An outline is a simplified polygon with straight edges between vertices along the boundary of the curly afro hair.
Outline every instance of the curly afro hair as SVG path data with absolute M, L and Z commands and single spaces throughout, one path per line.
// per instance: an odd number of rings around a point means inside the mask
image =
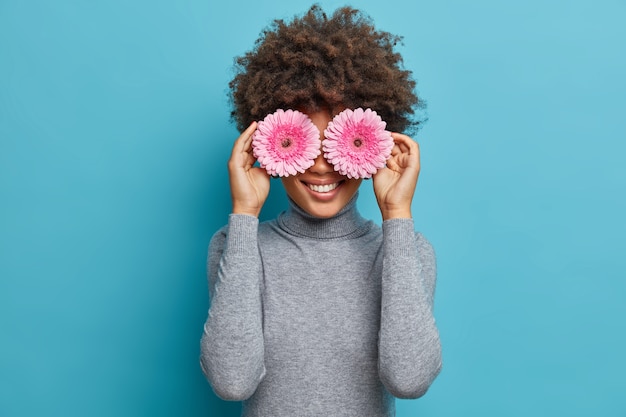
M 424 106 L 414 91 L 415 84 L 410 71 L 403 69 L 403 57 L 393 49 L 403 38 L 374 28 L 371 19 L 358 10 L 348 7 L 337 9 L 329 19 L 319 5 L 314 5 L 301 17 L 296 17 L 290 22 L 276 20 L 262 32 L 253 49 L 235 60 L 235 76 L 229 84 L 232 109 L 231 116 L 241 132 L 254 120 L 260 120 L 277 109 L 296 109 L 311 113 L 325 108 L 333 114 L 345 108 L 370 108 L 376 111 L 387 124 L 387 130 L 400 132 L 417 130 L 420 121 L 415 118 L 416 110 Z

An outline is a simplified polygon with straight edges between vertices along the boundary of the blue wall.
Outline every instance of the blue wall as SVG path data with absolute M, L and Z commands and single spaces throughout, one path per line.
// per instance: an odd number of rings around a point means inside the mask
M 306 1 L 237 2 L 163 1 L 1 1 L 0 12 L 0 416 L 237 416 L 239 406 L 216 399 L 198 368 L 198 343 L 208 304 L 204 267 L 206 248 L 212 233 L 225 222 L 230 206 L 225 165 L 236 131 L 229 122 L 226 92 L 233 57 L 249 50 L 261 29 L 274 17 L 287 18 L 308 8 Z M 417 225 L 436 246 L 440 268 L 436 308 L 445 354 L 444 371 L 423 400 L 398 402 L 399 416 L 625 416 L 624 379 L 626 372 L 626 245 L 625 96 L 626 4 L 622 1 L 368 1 L 355 3 L 372 16 L 380 28 L 406 36 L 402 51 L 429 105 L 429 121 L 419 135 L 424 163 L 413 210 Z M 381 221 L 367 181 L 359 203 L 364 214 Z M 285 203 L 277 181 L 263 216 L 273 217 Z M 345 3 L 322 1 L 328 11 Z

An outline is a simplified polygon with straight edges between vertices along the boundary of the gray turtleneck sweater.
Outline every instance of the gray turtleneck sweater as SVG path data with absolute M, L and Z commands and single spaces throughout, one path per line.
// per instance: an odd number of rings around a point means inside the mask
M 290 207 L 275 220 L 261 223 L 253 216 L 231 214 L 227 225 L 213 236 L 209 247 L 208 266 L 210 307 L 201 342 L 201 366 L 217 395 L 226 400 L 243 400 L 243 417 L 306 417 L 310 416 L 383 417 L 395 415 L 394 397 L 416 398 L 424 394 L 439 372 L 441 365 L 440 341 L 432 312 L 436 273 L 433 248 L 421 234 L 415 233 L 412 219 L 395 219 L 384 221 L 381 227 L 361 217 L 357 210 L 355 197 L 340 213 L 329 219 L 313 218 L 290 201 Z

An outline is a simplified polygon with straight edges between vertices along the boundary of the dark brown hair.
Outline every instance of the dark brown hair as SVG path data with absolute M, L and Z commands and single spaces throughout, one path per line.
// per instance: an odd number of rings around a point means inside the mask
M 261 120 L 268 114 L 280 108 L 307 111 L 329 110 L 333 114 L 345 108 L 370 108 L 376 111 L 387 124 L 388 130 L 401 132 L 417 128 L 420 122 L 415 116 L 417 107 L 423 107 L 414 90 L 415 84 L 410 71 L 403 69 L 402 56 L 393 49 L 403 38 L 374 28 L 371 19 L 358 10 L 348 7 L 337 9 L 329 19 L 319 5 L 314 5 L 301 17 L 296 17 L 290 22 L 276 20 L 262 32 L 253 49 L 236 59 L 235 76 L 229 84 L 232 109 L 231 115 L 240 131 L 244 130 L 253 120 Z

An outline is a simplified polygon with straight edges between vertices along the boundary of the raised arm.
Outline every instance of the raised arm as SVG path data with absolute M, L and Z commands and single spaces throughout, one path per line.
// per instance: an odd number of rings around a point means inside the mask
M 254 166 L 251 145 L 251 139 L 257 123 L 252 123 L 235 142 L 228 165 L 233 209 L 228 225 L 213 236 L 209 249 L 207 270 L 209 281 L 210 306 L 201 341 L 201 367 L 217 395 L 226 400 L 244 400 L 252 395 L 265 374 L 261 296 L 262 266 L 257 242 L 258 224 L 258 215 L 269 191 L 269 177 L 266 171 Z
M 433 313 L 433 303 L 436 275 L 436 268 L 434 252 L 429 242 L 419 234 L 415 234 L 412 219 L 395 219 L 383 222 L 383 266 L 381 312 L 381 325 L 379 337 L 379 373 L 381 380 L 393 395 L 400 398 L 416 398 L 424 395 L 440 371 L 442 362 L 440 340 Z
M 374 175 L 374 189 L 383 220 L 383 260 L 381 314 L 381 326 L 379 336 L 379 376 L 389 391 L 398 398 L 417 398 L 424 394 L 440 371 L 441 365 L 441 349 L 439 335 L 432 312 L 436 275 L 436 264 L 433 249 L 429 242 L 419 234 L 415 234 L 413 221 L 411 217 L 411 205 L 420 170 L 419 145 L 409 137 L 398 133 L 392 133 L 395 144 L 387 166 Z
M 228 228 L 217 233 L 211 241 L 208 259 L 210 306 L 201 341 L 201 367 L 218 396 L 227 400 L 244 400 L 252 395 L 265 374 L 260 287 L 261 283 L 261 265 L 257 243 L 258 219 L 252 216 L 231 214 Z

